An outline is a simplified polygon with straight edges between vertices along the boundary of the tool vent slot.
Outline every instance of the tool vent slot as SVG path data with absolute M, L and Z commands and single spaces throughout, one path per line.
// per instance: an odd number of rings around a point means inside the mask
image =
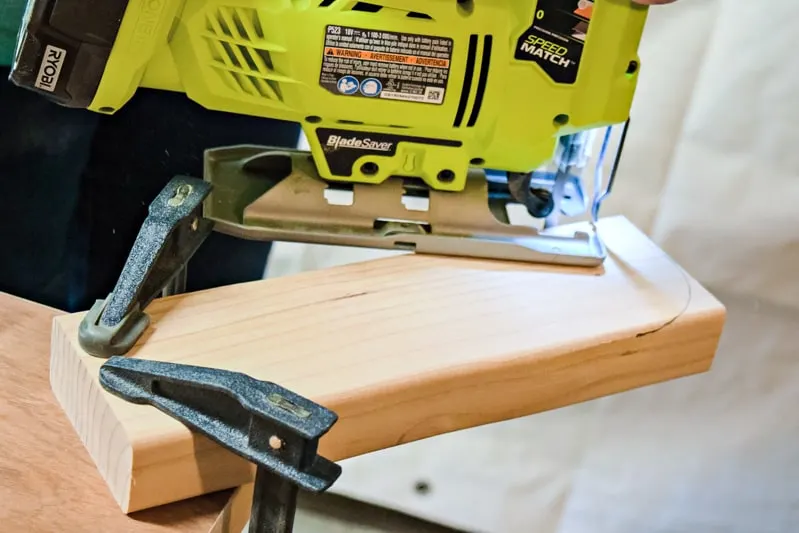
M 374 2 L 358 1 L 349 10 L 362 13 L 376 13 L 387 14 L 393 16 L 403 16 L 411 18 L 425 19 L 432 20 L 432 16 L 428 14 L 420 12 L 410 11 L 404 9 L 392 7 L 388 7 Z M 337 0 L 324 0 L 319 5 L 319 7 L 327 7 Z
M 392 124 L 372 123 L 368 123 L 363 121 L 344 119 L 335 120 L 337 124 L 356 126 L 363 126 L 381 128 L 408 129 L 410 129 L 410 126 L 404 125 Z
M 210 9 L 206 17 L 206 37 L 211 57 L 211 63 L 229 89 L 260 99 L 282 101 L 281 87 L 279 82 L 280 76 L 275 72 L 271 51 L 279 47 L 267 41 L 257 11 L 252 8 L 220 6 L 215 9 Z
M 358 11 L 363 12 L 376 13 L 381 10 L 383 6 L 377 4 L 366 2 L 359 1 L 352 7 L 351 11 Z
M 460 127 L 462 123 L 467 107 L 473 81 L 476 58 L 478 41 L 478 36 L 474 34 L 470 36 L 467 54 L 467 58 L 459 103 L 454 122 L 454 127 Z
M 488 80 L 493 46 L 493 37 L 489 35 L 484 36 L 482 40 L 482 46 L 480 46 L 480 37 L 474 34 L 470 36 L 466 64 L 459 103 L 453 125 L 461 128 L 468 109 L 473 87 L 475 87 L 474 98 L 466 126 L 471 128 L 477 123 L 484 98 Z
M 473 127 L 476 123 L 479 116 L 486 89 L 490 67 L 493 42 L 493 37 L 490 35 L 485 35 L 483 41 L 483 47 L 482 51 L 480 72 L 474 101 L 471 114 L 466 127 Z

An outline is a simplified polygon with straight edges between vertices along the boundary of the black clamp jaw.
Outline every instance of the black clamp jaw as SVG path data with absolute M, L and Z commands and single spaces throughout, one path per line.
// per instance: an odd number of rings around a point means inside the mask
M 341 466 L 317 455 L 318 441 L 338 420 L 337 414 L 273 383 L 261 381 L 241 373 L 194 366 L 123 357 L 111 357 L 100 369 L 100 382 L 104 389 L 132 403 L 151 405 L 257 466 L 248 533 L 290 533 L 293 529 L 298 489 L 316 493 L 324 492 L 335 483 L 341 473 Z
M 141 228 L 114 289 L 106 299 L 96 301 L 79 326 L 79 341 L 82 348 L 91 355 L 104 358 L 128 353 L 149 325 L 149 318 L 143 310 L 160 294 L 164 296 L 183 292 L 185 288 L 186 265 L 213 229 L 213 222 L 202 217 L 202 205 L 211 190 L 211 184 L 201 179 L 180 176 L 171 180 L 150 205 L 148 215 Z

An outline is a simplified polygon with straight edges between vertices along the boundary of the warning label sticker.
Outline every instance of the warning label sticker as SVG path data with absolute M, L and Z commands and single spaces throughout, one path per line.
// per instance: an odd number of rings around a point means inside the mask
M 518 39 L 514 58 L 519 60 L 536 62 L 555 82 L 570 84 L 575 82 L 594 9 L 594 2 L 590 0 L 539 0 L 533 22 L 530 26 Z
M 319 84 L 334 94 L 435 104 L 442 104 L 444 100 L 452 56 L 453 40 L 449 38 L 363 29 L 329 24 L 326 29 L 323 57 Z

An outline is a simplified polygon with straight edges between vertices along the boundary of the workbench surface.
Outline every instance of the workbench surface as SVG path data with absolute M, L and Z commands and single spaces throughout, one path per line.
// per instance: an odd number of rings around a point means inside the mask
M 0 522 L 2 531 L 31 533 L 78 532 L 146 533 L 165 532 L 208 532 L 231 494 L 227 491 L 145 511 L 126 516 L 119 508 L 76 433 L 53 396 L 49 382 L 49 356 L 52 319 L 58 311 L 5 294 L 0 292 L 0 436 Z

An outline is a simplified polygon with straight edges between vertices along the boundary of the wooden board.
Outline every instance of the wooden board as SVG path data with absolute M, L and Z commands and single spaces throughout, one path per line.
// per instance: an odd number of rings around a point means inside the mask
M 336 411 L 341 419 L 321 443 L 320 452 L 334 461 L 444 433 L 535 413 L 710 369 L 725 318 L 724 307 L 624 218 L 612 218 L 599 223 L 611 257 L 601 269 L 584 269 L 407 255 L 156 300 L 149 309 L 154 324 L 130 356 L 231 369 L 281 384 Z M 82 313 L 56 319 L 52 352 L 53 388 L 123 510 L 130 512 L 242 484 L 252 479 L 250 466 L 153 408 L 129 404 L 103 391 L 96 381 L 103 360 L 88 356 L 78 347 L 77 332 Z
M 128 515 L 120 511 L 109 490 L 51 392 L 48 375 L 51 324 L 58 311 L 5 294 L 0 292 L 0 434 L 0 522 L 3 531 L 34 533 L 101 531 L 124 533 L 208 532 L 241 531 L 247 517 L 238 516 L 231 526 L 230 514 L 220 515 L 231 493 L 226 491 Z

